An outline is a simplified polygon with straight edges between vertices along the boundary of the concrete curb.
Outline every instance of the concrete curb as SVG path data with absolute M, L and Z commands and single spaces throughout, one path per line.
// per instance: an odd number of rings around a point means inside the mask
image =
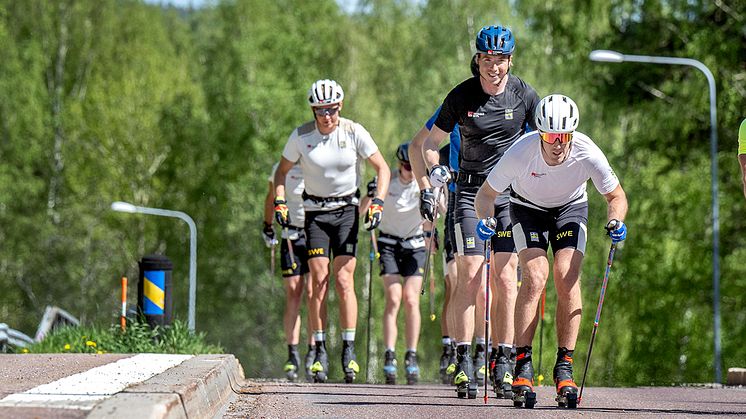
M 197 356 L 148 380 L 130 387 L 99 404 L 89 413 L 88 418 L 162 418 L 166 419 L 197 418 L 212 418 L 221 410 L 234 393 L 238 393 L 244 382 L 243 370 L 237 359 L 232 355 L 205 355 Z

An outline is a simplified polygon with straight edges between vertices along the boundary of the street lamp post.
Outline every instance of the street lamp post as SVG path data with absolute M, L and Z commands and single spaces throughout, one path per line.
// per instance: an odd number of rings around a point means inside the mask
M 719 214 L 717 146 L 718 142 L 716 108 L 716 88 L 714 76 L 706 65 L 697 60 L 686 58 L 634 55 L 630 55 L 608 50 L 593 50 L 588 57 L 593 61 L 620 63 L 625 62 L 633 62 L 675 65 L 685 65 L 695 67 L 704 73 L 709 85 L 710 107 L 710 133 L 712 216 L 713 244 L 713 290 L 714 338 L 714 357 L 715 379 L 717 383 L 722 383 L 721 360 L 720 309 L 719 303 L 720 297 L 719 235 Z
M 184 212 L 138 206 L 124 202 L 118 201 L 111 204 L 111 209 L 115 211 L 130 213 L 138 213 L 178 218 L 184 221 L 188 224 L 190 231 L 190 255 L 189 278 L 188 324 L 188 329 L 193 333 L 195 329 L 196 288 L 196 272 L 197 232 L 196 225 L 191 217 Z

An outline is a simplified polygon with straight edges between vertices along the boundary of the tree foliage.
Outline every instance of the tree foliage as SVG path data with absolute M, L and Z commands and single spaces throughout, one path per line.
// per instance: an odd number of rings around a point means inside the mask
M 474 34 L 482 26 L 499 22 L 513 28 L 518 42 L 512 71 L 535 87 L 541 96 L 559 91 L 576 99 L 582 113 L 580 129 L 596 140 L 621 178 L 630 202 L 629 238 L 616 254 L 589 380 L 593 384 L 663 384 L 713 380 L 712 247 L 709 140 L 709 100 L 706 80 L 696 68 L 677 66 L 593 63 L 586 57 L 592 49 L 611 49 L 632 54 L 690 57 L 702 61 L 716 75 L 718 98 L 721 293 L 723 368 L 745 364 L 746 355 L 740 338 L 745 335 L 746 243 L 742 193 L 735 156 L 736 133 L 746 107 L 745 31 L 746 8 L 742 2 L 689 0 L 460 1 L 366 0 L 352 13 L 344 13 L 334 1 L 234 0 L 195 10 L 165 8 L 133 0 L 0 1 L 0 253 L 0 320 L 32 332 L 46 304 L 60 305 L 90 322 L 109 322 L 118 310 L 119 276 L 137 277 L 137 260 L 147 253 L 166 253 L 175 263 L 175 313 L 186 318 L 188 255 L 188 229 L 176 220 L 110 212 L 111 201 L 186 211 L 198 224 L 198 270 L 197 329 L 239 356 L 250 376 L 279 376 L 285 355 L 282 328 L 283 291 L 281 280 L 268 275 L 268 253 L 259 236 L 268 173 L 293 128 L 311 118 L 304 98 L 308 86 L 318 78 L 334 78 L 346 91 L 344 115 L 364 125 L 390 160 L 397 145 L 412 138 L 452 86 L 469 76 Z M 606 202 L 591 189 L 589 237 L 583 276 L 585 315 L 575 356 L 584 360 L 609 242 L 603 235 Z M 436 378 L 440 330 L 424 316 L 421 349 L 425 378 Z M 549 284 L 543 365 L 553 364 L 553 292 Z M 377 325 L 372 335 L 380 346 L 383 290 L 374 271 L 373 316 Z M 361 234 L 356 286 L 361 297 L 367 265 L 367 236 Z M 366 301 L 361 301 L 357 340 L 366 340 Z M 329 307 L 332 326 L 338 321 L 334 296 Z M 332 329 L 330 344 L 337 345 L 338 333 Z M 438 282 L 437 302 L 442 302 L 442 284 Z M 357 355 L 364 361 L 364 343 Z

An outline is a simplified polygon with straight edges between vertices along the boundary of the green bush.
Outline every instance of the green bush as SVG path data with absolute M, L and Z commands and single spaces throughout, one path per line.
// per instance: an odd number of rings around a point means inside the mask
M 225 353 L 221 345 L 216 345 L 205 342 L 205 333 L 190 333 L 185 323 L 177 320 L 169 327 L 158 327 L 151 329 L 147 323 L 139 322 L 131 322 L 123 332 L 118 325 L 112 325 L 106 328 L 96 326 L 64 327 L 58 329 L 46 336 L 44 340 L 27 348 L 22 352 L 35 353 L 168 353 L 202 354 Z

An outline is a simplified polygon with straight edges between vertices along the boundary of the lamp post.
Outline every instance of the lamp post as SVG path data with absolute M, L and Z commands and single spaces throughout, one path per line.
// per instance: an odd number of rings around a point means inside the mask
M 190 231 L 190 255 L 189 278 L 188 324 L 188 329 L 193 333 L 195 329 L 196 288 L 196 263 L 197 241 L 197 234 L 196 225 L 191 217 L 184 212 L 138 206 L 125 202 L 118 201 L 111 204 L 111 209 L 115 211 L 129 213 L 138 213 L 178 218 L 184 221 L 188 224 Z
M 713 276 L 712 280 L 713 288 L 714 340 L 714 357 L 715 379 L 717 383 L 722 383 L 721 360 L 720 309 L 719 303 L 720 297 L 719 235 L 719 214 L 717 145 L 718 141 L 717 130 L 716 103 L 716 87 L 714 77 L 710 70 L 704 64 L 697 60 L 686 58 L 634 55 L 630 55 L 608 50 L 593 50 L 588 57 L 593 61 L 618 63 L 625 62 L 632 62 L 675 65 L 685 65 L 695 67 L 704 73 L 709 85 L 710 107 L 710 133 L 712 216 L 713 244 Z

